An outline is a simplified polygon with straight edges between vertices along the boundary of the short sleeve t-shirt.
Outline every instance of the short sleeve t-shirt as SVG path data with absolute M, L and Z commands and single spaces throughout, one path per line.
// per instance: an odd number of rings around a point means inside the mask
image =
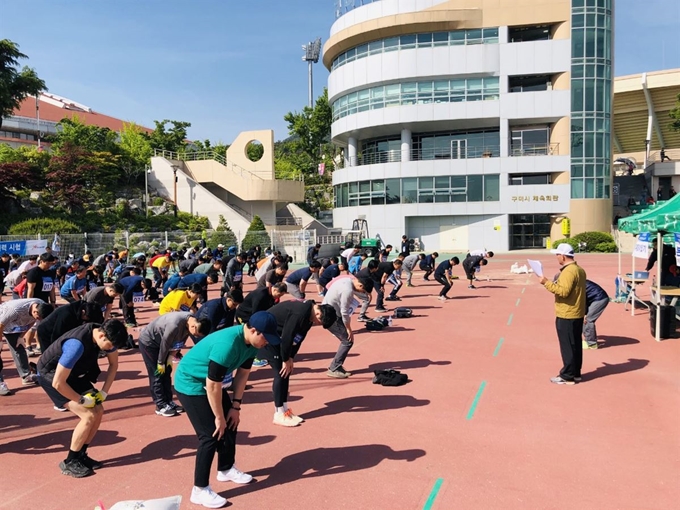
M 294 285 L 299 285 L 301 281 L 308 281 L 311 277 L 312 273 L 310 267 L 304 267 L 299 269 L 288 275 L 286 281 Z
M 195 302 L 195 298 L 190 298 L 185 290 L 178 289 L 170 292 L 162 301 L 159 310 L 159 314 L 162 315 L 169 312 L 176 311 L 190 311 Z
M 27 273 L 27 284 L 35 283 L 34 293 L 33 297 L 40 299 L 48 303 L 50 295 L 55 283 L 54 278 L 54 273 L 48 270 L 46 271 L 37 266 Z
M 106 287 L 100 286 L 101 287 L 96 287 L 88 292 L 85 296 L 85 301 L 96 304 L 103 308 L 108 305 L 113 303 L 114 297 L 109 296 L 106 292 Z
M 258 352 L 257 348 L 246 344 L 243 324 L 223 329 L 210 334 L 189 350 L 184 356 L 177 367 L 174 383 L 175 389 L 182 394 L 195 396 L 206 395 L 205 387 L 210 361 L 214 362 L 227 368 L 227 373 L 231 373 L 248 361 L 254 359 Z

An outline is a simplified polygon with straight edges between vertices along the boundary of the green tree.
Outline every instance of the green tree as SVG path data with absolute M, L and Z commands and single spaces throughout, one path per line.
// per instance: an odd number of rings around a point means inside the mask
M 175 152 L 179 152 L 184 150 L 186 146 L 187 133 L 187 129 L 191 127 L 191 123 L 165 119 L 162 121 L 154 121 L 156 126 L 153 132 L 145 135 L 149 140 L 152 149 L 165 150 Z M 168 129 L 166 129 L 167 124 L 173 125 Z
M 53 205 L 63 208 L 71 213 L 84 211 L 88 206 L 93 208 L 109 206 L 113 200 L 113 193 L 117 179 L 117 157 L 107 152 L 91 152 L 67 142 L 51 159 L 46 177 L 47 185 Z
M 222 244 L 228 247 L 231 246 L 237 245 L 237 239 L 235 235 L 223 215 L 219 215 L 219 221 L 214 232 L 205 235 L 206 245 L 212 248 L 216 248 L 218 244 Z
M 52 147 L 58 152 L 66 145 L 71 145 L 92 152 L 109 152 L 113 154 L 118 154 L 119 150 L 117 133 L 107 128 L 84 124 L 76 114 L 71 118 L 65 118 L 60 121 L 57 126 L 57 133 L 51 137 Z
M 42 176 L 40 169 L 36 166 L 26 162 L 15 161 L 11 162 L 0 163 L 0 202 L 9 199 L 14 199 L 18 190 L 29 190 L 39 188 Z
M 19 71 L 18 66 L 19 59 L 27 59 L 28 56 L 20 52 L 17 44 L 7 39 L 1 39 L 0 44 L 0 128 L 2 124 L 2 119 L 11 115 L 28 96 L 37 96 L 43 91 L 47 90 L 45 82 L 39 78 L 34 69 L 24 67 Z
M 126 178 L 128 183 L 135 181 L 138 176 L 143 174 L 150 162 L 150 158 L 154 153 L 148 138 L 144 136 L 144 132 L 140 127 L 133 123 L 125 123 L 121 132 L 119 145 L 121 154 L 121 169 Z
M 248 159 L 254 162 L 259 161 L 262 157 L 264 153 L 264 148 L 262 144 L 258 143 L 249 143 L 246 150 Z
M 670 129 L 674 131 L 680 131 L 680 94 L 678 94 L 676 102 L 676 106 L 669 112 L 669 117 L 673 120 L 670 124 Z
M 271 245 L 271 239 L 261 218 L 257 214 L 253 218 L 241 245 L 241 250 L 247 250 L 254 246 L 259 245 L 265 248 Z

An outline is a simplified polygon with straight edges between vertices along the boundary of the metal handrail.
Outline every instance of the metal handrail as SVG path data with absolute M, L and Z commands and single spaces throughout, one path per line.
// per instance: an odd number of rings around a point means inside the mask
M 232 203 L 228 203 L 229 207 L 233 208 L 234 209 L 243 216 L 250 221 L 252 221 L 253 217 L 253 215 L 237 205 L 236 205 Z
M 510 155 L 513 157 L 524 156 L 555 155 L 559 155 L 559 143 L 536 144 L 525 143 L 518 147 L 512 147 Z
M 276 226 L 302 226 L 302 217 L 276 217 Z

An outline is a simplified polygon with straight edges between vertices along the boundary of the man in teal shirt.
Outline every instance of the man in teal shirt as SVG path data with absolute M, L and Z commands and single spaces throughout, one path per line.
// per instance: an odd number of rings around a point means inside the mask
M 279 345 L 281 340 L 277 332 L 277 320 L 272 314 L 262 311 L 252 315 L 246 324 L 223 329 L 210 334 L 193 347 L 182 359 L 175 374 L 175 391 L 199 439 L 195 466 L 194 483 L 190 502 L 210 508 L 218 508 L 226 505 L 227 500 L 214 492 L 209 485 L 209 475 L 215 452 L 219 455 L 217 481 L 232 481 L 236 483 L 249 483 L 253 477 L 242 472 L 234 466 L 237 427 L 240 420 L 240 408 L 244 391 L 253 361 L 259 349 L 267 345 Z M 233 398 L 229 398 L 228 389 L 233 386 Z

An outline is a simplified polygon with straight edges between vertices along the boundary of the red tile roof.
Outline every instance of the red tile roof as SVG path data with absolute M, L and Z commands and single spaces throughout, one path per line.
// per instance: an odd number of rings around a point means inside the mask
M 58 122 L 65 118 L 72 118 L 77 116 L 81 122 L 87 125 L 93 125 L 101 127 L 105 127 L 117 132 L 123 130 L 123 124 L 130 123 L 130 121 L 125 121 L 106 115 L 92 111 L 84 111 L 74 106 L 63 108 L 56 106 L 41 99 L 39 106 L 40 119 L 46 121 Z M 14 111 L 13 115 L 36 119 L 36 106 L 34 97 L 29 97 L 21 103 L 20 107 Z M 143 126 L 139 127 L 148 132 L 152 132 L 153 130 Z

